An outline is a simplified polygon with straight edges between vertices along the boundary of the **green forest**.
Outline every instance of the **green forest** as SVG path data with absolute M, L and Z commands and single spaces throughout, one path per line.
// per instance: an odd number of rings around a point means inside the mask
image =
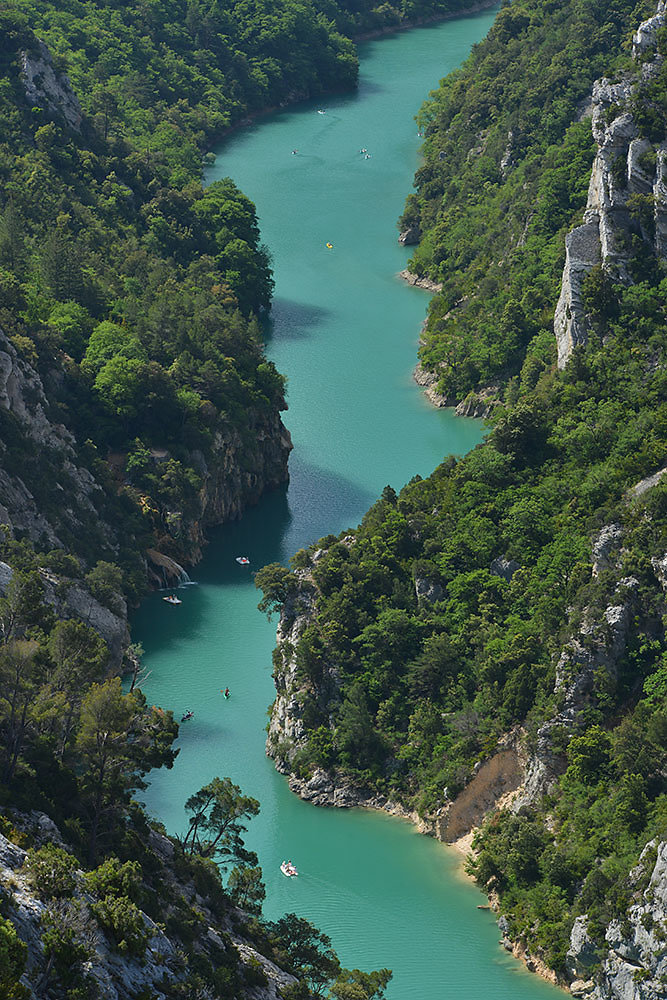
M 598 266 L 587 278 L 583 290 L 591 337 L 560 373 L 556 371 L 553 314 L 563 268 L 565 231 L 581 221 L 594 147 L 589 122 L 573 120 L 596 75 L 631 72 L 636 82 L 632 102 L 643 135 L 658 143 L 667 133 L 667 73 L 664 67 L 643 83 L 628 59 L 631 33 L 654 5 L 526 2 L 505 5 L 490 33 L 461 70 L 447 78 L 421 111 L 428 153 L 400 226 L 418 222 L 423 234 L 411 267 L 445 284 L 432 301 L 421 361 L 439 372 L 441 391 L 455 398 L 493 381 L 498 395 L 485 442 L 459 461 L 449 457 L 428 479 L 416 478 L 397 494 L 388 486 L 355 531 L 324 538 L 293 556 L 291 572 L 275 563 L 256 575 L 264 612 L 281 609 L 287 626 L 302 612 L 308 617 L 295 648 L 283 641 L 273 654 L 276 678 L 295 663 L 299 711 L 308 735 L 297 748 L 276 742 L 270 753 L 305 781 L 320 767 L 365 792 L 381 793 L 428 817 L 458 795 L 508 732 L 524 732 L 528 753 L 535 751 L 543 726 L 561 718 L 568 690 L 567 658 L 557 678 L 558 659 L 577 640 L 582 657 L 612 641 L 607 609 L 626 609 L 628 641 L 617 665 L 598 657 L 585 705 L 575 717 L 549 728 L 550 748 L 561 774 L 552 793 L 537 805 L 495 815 L 477 837 L 471 870 L 481 886 L 497 894 L 511 931 L 561 975 L 574 917 L 588 913 L 590 932 L 601 949 L 608 921 L 624 915 L 636 889 L 628 878 L 647 842 L 667 835 L 667 652 L 664 596 L 654 566 L 667 550 L 667 486 L 664 480 L 636 497 L 631 487 L 663 466 L 667 447 L 665 270 L 639 236 L 631 243 L 631 282 L 620 284 Z M 611 524 L 622 538 L 613 559 L 593 567 L 593 541 Z M 508 131 L 512 133 L 513 168 L 502 174 Z
M 60 370 L 51 401 L 80 444 L 79 461 L 106 485 L 113 518 L 126 520 L 140 550 L 157 538 L 162 546 L 187 561 L 188 531 L 179 536 L 180 519 L 168 521 L 175 509 L 186 523 L 198 516 L 203 457 L 209 461 L 216 434 L 240 433 L 251 449 L 254 425 L 273 420 L 284 406 L 285 380 L 264 357 L 259 317 L 269 308 L 273 286 L 270 252 L 261 244 L 254 207 L 229 178 L 203 187 L 202 172 L 213 142 L 249 114 L 296 99 L 356 86 L 358 64 L 354 44 L 345 34 L 466 7 L 466 2 L 350 8 L 305 3 L 263 5 L 171 0 L 156 3 L 38 2 L 14 0 L 0 4 L 0 325 L 22 357 L 46 377 L 55 364 Z M 137 593 L 141 569 L 128 550 L 121 560 Z M 31 62 L 37 94 L 28 100 L 23 67 Z M 169 462 L 159 469 L 151 459 L 151 449 L 168 450 Z M 82 552 L 86 541 L 70 531 L 66 543 Z M 119 475 L 125 488 L 119 509 L 116 495 Z
M 586 198 L 593 147 L 589 121 L 580 119 L 595 78 L 630 70 L 630 31 L 655 12 L 653 2 L 514 3 L 503 7 L 488 37 L 477 46 L 464 67 L 448 76 L 421 109 L 418 122 L 425 133 L 425 161 L 415 177 L 416 193 L 409 197 L 400 227 L 417 226 L 423 237 L 409 265 L 414 272 L 442 283 L 442 292 L 433 298 L 419 356 L 425 369 L 437 373 L 439 390 L 453 403 L 489 385 L 499 400 L 507 383 L 519 372 L 529 344 L 536 364 L 552 361 L 553 338 L 539 335 L 549 328 L 561 282 L 564 234 L 580 221 Z
M 254 206 L 229 177 L 204 187 L 202 175 L 214 142 L 249 115 L 304 97 L 355 87 L 358 63 L 352 36 L 466 8 L 467 2 L 338 5 L 305 2 L 220 4 L 215 0 L 40 2 L 1 0 L 0 5 L 0 328 L 26 371 L 34 370 L 48 392 L 48 418 L 71 443 L 71 452 L 37 444 L 13 412 L 0 408 L 2 475 L 21 479 L 61 541 L 4 530 L 0 539 L 4 578 L 0 609 L 0 833 L 27 857 L 21 871 L 44 912 L 40 930 L 42 996 L 86 1000 L 98 994 L 89 966 L 100 934 L 118 958 L 147 963 L 151 935 L 169 935 L 174 958 L 166 961 L 160 988 L 169 997 L 240 996 L 268 982 L 259 961 L 242 961 L 229 933 L 204 941 L 209 923 L 230 927 L 297 979 L 282 995 L 301 1000 L 315 994 L 344 999 L 381 997 L 392 973 L 342 969 L 328 937 L 293 913 L 272 924 L 260 918 L 264 888 L 256 857 L 244 844 L 245 828 L 260 806 L 224 777 L 183 793 L 187 833 L 169 841 L 135 801 L 150 769 L 173 765 L 178 725 L 171 712 L 148 704 L 141 691 L 140 650 L 130 646 L 123 667 L 132 669 L 132 686 L 121 687 L 118 661 L 91 623 L 73 618 L 66 601 L 74 590 L 119 621 L 147 590 L 144 550 L 154 543 L 187 561 L 190 537 L 182 525 L 199 517 L 204 474 L 218 438 L 236 434 L 246 452 L 256 447 L 257 428 L 276 426 L 285 403 L 285 379 L 264 356 L 261 321 L 270 306 L 273 287 L 270 253 L 260 239 Z M 20 981 L 29 954 L 10 919 L 15 883 L 0 891 L 0 993 L 15 1000 L 29 995 Z M 59 490 L 75 490 L 74 464 L 89 471 L 93 501 L 67 517 Z M 47 842 L 25 819 L 44 812 L 59 828 Z

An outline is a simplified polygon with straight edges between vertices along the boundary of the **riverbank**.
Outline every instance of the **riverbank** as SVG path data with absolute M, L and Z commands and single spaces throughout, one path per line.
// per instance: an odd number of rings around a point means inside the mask
M 498 0 L 484 0 L 465 10 L 437 13 L 425 18 L 417 18 L 395 25 L 390 25 L 357 35 L 351 37 L 355 44 L 390 36 L 400 32 L 422 27 L 426 27 L 439 24 L 449 20 L 460 19 L 481 13 L 499 6 Z
M 558 1000 L 547 983 L 517 975 L 518 966 L 498 952 L 498 928 L 475 908 L 484 899 L 456 874 L 454 853 L 445 854 L 433 837 L 418 836 L 409 814 L 371 809 L 313 809 L 292 793 L 264 755 L 266 707 L 275 695 L 270 674 L 275 630 L 256 609 L 259 597 L 250 572 L 269 562 L 285 563 L 298 548 L 357 524 L 388 482 L 397 489 L 415 474 L 428 475 L 446 453 L 463 454 L 482 437 L 481 425 L 426 406 L 408 375 L 414 366 L 414 334 L 423 319 L 426 299 L 395 279 L 408 257 L 397 241 L 396 222 L 417 161 L 419 144 L 412 118 L 432 83 L 461 62 L 490 25 L 494 14 L 482 14 L 369 45 L 363 54 L 359 90 L 330 100 L 322 117 L 313 101 L 240 131 L 226 144 L 210 179 L 229 174 L 256 204 L 263 239 L 273 252 L 276 288 L 267 352 L 277 368 L 289 377 L 288 425 L 294 441 L 289 488 L 270 495 L 241 519 L 215 532 L 178 615 L 155 596 L 136 615 L 134 635 L 146 647 L 145 663 L 152 673 L 144 689 L 149 700 L 194 711 L 192 723 L 182 727 L 174 770 L 157 775 L 144 797 L 168 829 L 182 830 L 184 798 L 215 774 L 224 774 L 261 802 L 261 812 L 250 824 L 247 843 L 259 856 L 266 884 L 265 914 L 270 921 L 294 911 L 326 932 L 348 967 L 392 967 L 391 1000 L 413 1000 L 440 995 L 443 985 L 471 1000 Z M 278 866 L 288 856 L 301 872 L 300 879 L 285 879 Z M 246 570 L 234 561 L 242 553 L 252 561 Z M 233 697 L 225 702 L 219 689 L 229 685 Z M 367 146 L 373 155 L 366 161 L 357 151 Z
M 459 876 L 468 883 L 480 888 L 467 870 L 466 863 L 473 851 L 472 844 L 481 824 L 474 826 L 455 840 L 447 841 L 439 836 L 440 816 L 421 817 L 415 810 L 409 810 L 400 803 L 380 795 L 365 792 L 344 781 L 337 784 L 333 776 L 318 768 L 308 782 L 289 774 L 287 783 L 291 792 L 310 804 L 325 808 L 350 809 L 364 809 L 383 813 L 411 824 L 419 834 L 437 839 L 443 847 L 452 849 L 457 859 L 456 869 Z M 538 956 L 532 954 L 520 940 L 513 940 L 508 937 L 501 917 L 497 922 L 501 935 L 498 943 L 525 967 L 526 971 L 533 973 L 552 985 L 569 993 L 564 983 L 560 982 L 556 973 Z M 477 906 L 478 909 L 489 909 L 498 914 L 498 902 L 493 892 L 487 892 L 488 906 Z M 494 809 L 506 806 L 521 789 L 517 788 L 508 793 L 499 800 Z M 488 818 L 486 813 L 481 822 Z
M 348 88 L 335 88 L 315 95 L 302 91 L 295 91 L 282 101 L 246 115 L 242 118 L 225 128 L 213 138 L 203 155 L 204 167 L 209 166 L 204 158 L 212 153 L 215 147 L 222 144 L 237 132 L 263 119 L 306 101 L 318 98 L 324 99 L 351 92 Z M 500 6 L 497 0 L 483 0 L 464 11 L 452 11 L 435 14 L 427 18 L 411 19 L 396 25 L 389 25 L 379 29 L 352 36 L 351 41 L 356 45 L 402 33 L 418 28 L 438 25 L 447 21 L 456 20 L 474 16 Z M 410 273 L 406 271 L 400 273 L 409 283 L 431 290 L 440 290 L 440 286 L 426 279 L 417 279 L 413 281 L 406 276 Z

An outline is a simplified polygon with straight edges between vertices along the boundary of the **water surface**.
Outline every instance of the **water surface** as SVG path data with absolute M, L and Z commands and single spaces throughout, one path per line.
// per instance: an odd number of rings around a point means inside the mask
M 476 908 L 485 898 L 460 876 L 457 856 L 404 823 L 376 813 L 313 808 L 293 796 L 264 753 L 266 710 L 272 699 L 271 656 L 276 628 L 257 612 L 252 570 L 270 561 L 283 560 L 318 537 L 356 525 L 387 483 L 398 489 L 415 474 L 428 475 L 447 453 L 464 453 L 482 438 L 482 425 L 429 407 L 411 377 L 428 296 L 397 279 L 410 254 L 397 244 L 396 223 L 418 161 L 419 139 L 413 118 L 426 95 L 489 29 L 491 13 L 377 40 L 362 46 L 359 92 L 289 109 L 238 133 L 220 149 L 208 179 L 229 175 L 256 202 L 263 236 L 273 255 L 277 290 L 268 339 L 268 353 L 289 380 L 287 423 L 294 440 L 289 488 L 268 496 L 239 522 L 217 530 L 195 575 L 199 585 L 182 591 L 183 605 L 170 608 L 154 594 L 135 615 L 134 636 L 144 644 L 150 676 L 144 686 L 149 701 L 196 714 L 181 730 L 179 756 L 173 771 L 156 774 L 146 802 L 172 833 L 184 830 L 183 801 L 215 775 L 228 775 L 261 802 L 261 815 L 252 822 L 247 841 L 258 852 L 267 887 L 266 915 L 271 918 L 295 910 L 330 934 L 343 962 L 350 967 L 394 969 L 391 1000 L 449 997 L 476 1000 L 546 1000 L 559 994 L 521 968 L 498 947 L 498 932 L 491 914 Z M 301 872 L 298 879 L 285 879 L 278 870 L 282 859 L 291 857 Z M 252 560 L 249 569 L 234 562 L 242 553 Z M 220 690 L 229 685 L 232 698 L 225 702 Z

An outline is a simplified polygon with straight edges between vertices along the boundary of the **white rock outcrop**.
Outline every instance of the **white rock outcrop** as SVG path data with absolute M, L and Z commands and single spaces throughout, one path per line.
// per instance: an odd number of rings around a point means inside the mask
M 583 224 L 570 232 L 566 238 L 566 256 L 560 294 L 554 317 L 554 328 L 557 344 L 559 369 L 565 367 L 574 349 L 586 343 L 588 338 L 588 323 L 582 299 L 582 284 L 594 267 L 600 264 L 612 280 L 628 283 L 632 280 L 628 269 L 630 236 L 636 232 L 652 246 L 659 257 L 667 258 L 667 143 L 659 144 L 656 149 L 647 139 L 639 136 L 637 125 L 629 108 L 634 86 L 628 81 L 614 82 L 602 77 L 594 83 L 591 105 L 591 127 L 598 149 L 593 163 Z M 659 68 L 663 58 L 656 51 L 658 34 L 667 22 L 665 3 L 661 0 L 656 14 L 640 26 L 633 40 L 634 59 L 642 62 L 642 79 Z M 643 211 L 630 211 L 640 198 L 652 200 L 652 225 L 648 224 Z
M 40 107 L 56 117 L 61 118 L 72 130 L 79 131 L 83 116 L 79 101 L 71 86 L 68 78 L 65 74 L 57 73 L 53 65 L 51 54 L 46 45 L 40 41 L 37 50 L 25 50 L 20 53 L 22 72 L 21 74 L 27 100 L 31 105 Z

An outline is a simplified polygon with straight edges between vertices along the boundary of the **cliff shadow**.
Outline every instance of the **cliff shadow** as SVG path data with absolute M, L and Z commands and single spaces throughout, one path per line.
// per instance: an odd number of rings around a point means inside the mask
M 307 546 L 327 534 L 337 534 L 346 529 L 356 527 L 367 510 L 377 498 L 374 493 L 362 487 L 352 479 L 305 459 L 296 449 L 290 460 L 290 482 L 288 497 L 291 519 L 283 540 L 284 562 L 300 548 Z
M 274 341 L 295 341 L 308 339 L 316 328 L 323 324 L 330 315 L 330 311 L 319 306 L 297 302 L 282 298 L 275 298 L 270 315 L 264 319 L 262 326 L 264 334 L 265 344 Z

